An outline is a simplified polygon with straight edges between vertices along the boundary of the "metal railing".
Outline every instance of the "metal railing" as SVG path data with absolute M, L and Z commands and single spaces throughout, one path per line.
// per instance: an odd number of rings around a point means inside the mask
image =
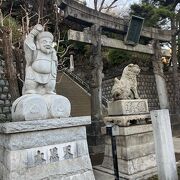
M 88 84 L 85 82 L 78 76 L 72 72 L 68 70 L 64 69 L 63 72 L 70 77 L 77 83 L 86 91 L 90 94 L 90 88 L 89 84 Z M 103 95 L 102 97 L 102 101 L 103 105 L 105 105 L 107 107 L 108 98 L 107 100 Z

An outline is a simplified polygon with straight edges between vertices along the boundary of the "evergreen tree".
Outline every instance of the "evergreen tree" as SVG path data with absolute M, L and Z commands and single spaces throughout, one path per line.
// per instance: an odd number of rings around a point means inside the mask
M 133 14 L 141 16 L 145 18 L 145 25 L 150 26 L 162 28 L 171 29 L 172 37 L 171 41 L 172 57 L 173 70 L 174 88 L 174 94 L 175 99 L 174 99 L 176 111 L 176 115 L 177 114 L 180 116 L 179 106 L 180 108 L 180 99 L 179 86 L 179 82 L 177 81 L 178 77 L 178 61 L 177 57 L 178 53 L 177 49 L 180 49 L 180 43 L 179 45 L 180 40 L 178 39 L 180 36 L 180 8 L 178 11 L 177 7 L 180 2 L 179 0 L 153 0 L 147 1 L 149 2 L 143 0 L 141 4 L 133 4 L 131 7 L 131 14 Z

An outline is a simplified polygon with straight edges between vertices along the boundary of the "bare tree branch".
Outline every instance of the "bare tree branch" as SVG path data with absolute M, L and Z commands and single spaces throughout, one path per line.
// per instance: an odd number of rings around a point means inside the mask
M 112 7 L 118 0 L 113 0 L 107 9 L 106 12 L 110 12 L 109 11 Z
M 65 51 L 64 51 L 62 55 L 60 55 L 60 58 L 63 58 L 71 47 L 74 45 L 71 44 L 69 45 L 68 46 Z
M 94 0 L 94 9 L 97 10 L 97 4 L 98 0 Z
M 105 2 L 105 0 L 102 0 L 101 3 L 99 10 L 99 12 L 101 12 L 103 8 L 103 6 Z
M 27 33 L 28 35 L 29 31 L 29 22 L 30 24 L 29 14 L 27 10 L 26 11 L 26 7 L 25 9 L 21 4 L 20 7 L 24 10 L 25 14 L 24 18 L 23 16 L 22 19 L 22 29 L 23 27 L 22 31 L 23 29 L 23 34 L 26 34 Z M 26 23 L 24 21 L 24 19 L 26 19 Z M 26 28 L 25 25 L 25 23 L 26 24 Z
M 117 5 L 115 5 L 110 7 L 108 6 L 102 8 L 107 11 L 106 12 L 110 11 L 109 10 L 117 7 Z M 106 10 L 109 9 L 108 11 Z
M 43 25 L 43 26 L 45 30 L 45 26 L 49 23 L 49 18 Z

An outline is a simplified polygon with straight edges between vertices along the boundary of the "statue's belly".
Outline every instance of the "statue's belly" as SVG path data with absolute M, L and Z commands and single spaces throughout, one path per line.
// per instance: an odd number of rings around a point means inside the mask
M 32 69 L 38 73 L 44 74 L 48 74 L 51 73 L 51 62 L 46 60 L 35 60 L 37 61 L 33 62 L 32 67 Z

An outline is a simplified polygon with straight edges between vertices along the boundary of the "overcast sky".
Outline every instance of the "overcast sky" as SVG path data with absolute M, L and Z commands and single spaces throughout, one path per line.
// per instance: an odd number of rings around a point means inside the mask
M 117 7 L 115 10 L 116 11 L 122 15 L 129 9 L 130 4 L 137 3 L 141 2 L 141 0 L 117 0 L 119 1 L 114 4 L 118 6 Z M 92 7 L 93 7 L 93 4 L 94 0 L 86 0 L 87 4 L 87 6 Z M 105 4 L 110 4 L 112 1 L 113 0 L 105 0 Z M 98 1 L 101 2 L 101 0 Z

